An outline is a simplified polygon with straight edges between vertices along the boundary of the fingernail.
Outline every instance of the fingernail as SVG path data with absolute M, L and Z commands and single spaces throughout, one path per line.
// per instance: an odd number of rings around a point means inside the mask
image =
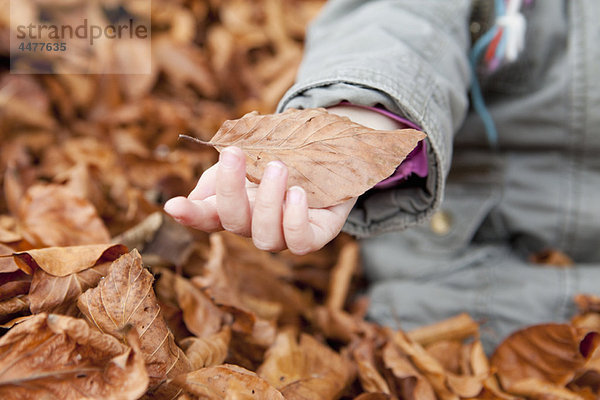
M 304 200 L 305 194 L 304 190 L 300 187 L 296 186 L 289 188 L 287 195 L 287 200 L 289 204 L 294 205 L 301 205 Z
M 264 173 L 264 178 L 267 179 L 275 179 L 279 177 L 282 173 L 284 168 L 282 163 L 278 161 L 272 161 L 268 163 Z
M 230 168 L 236 167 L 237 165 L 238 160 L 237 156 L 233 151 L 228 149 L 224 149 L 220 154 L 219 158 L 219 162 L 224 166 Z
M 163 209 L 169 214 L 171 214 L 175 212 L 175 208 L 174 210 L 175 205 L 173 199 L 170 199 L 164 204 Z

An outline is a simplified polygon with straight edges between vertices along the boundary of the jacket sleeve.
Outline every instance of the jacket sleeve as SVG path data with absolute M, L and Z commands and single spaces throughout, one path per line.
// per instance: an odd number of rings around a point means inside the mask
M 464 119 L 468 105 L 467 94 L 470 78 L 470 72 L 467 55 L 469 43 L 468 25 L 470 0 L 423 0 L 329 0 L 321 14 L 312 24 L 308 32 L 305 54 L 295 85 L 285 94 L 278 107 L 280 112 L 288 108 L 328 107 L 343 101 L 369 106 L 379 105 L 420 125 L 428 135 L 427 141 L 429 173 L 424 185 L 420 187 L 371 190 L 362 196 L 348 218 L 344 230 L 359 237 L 403 229 L 427 218 L 440 204 L 443 194 L 445 178 L 449 170 L 453 135 Z

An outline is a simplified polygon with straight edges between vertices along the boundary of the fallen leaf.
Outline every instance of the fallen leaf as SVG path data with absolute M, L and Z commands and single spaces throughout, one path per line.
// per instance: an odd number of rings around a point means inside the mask
M 299 110 L 291 109 L 281 114 L 260 116 L 255 113 L 248 114 L 238 120 L 226 121 L 208 144 L 219 150 L 232 145 L 239 146 L 246 155 L 247 177 L 254 182 L 259 182 L 268 162 L 278 160 L 286 164 L 289 170 L 288 187 L 296 185 L 303 187 L 307 193 L 309 207 L 320 208 L 332 206 L 363 193 L 393 173 L 395 169 L 426 135 L 422 132 L 410 129 L 390 131 L 374 130 L 352 122 L 347 118 L 328 113 L 325 109 L 315 109 Z
M 182 340 L 179 344 L 184 351 L 190 362 L 193 370 L 218 365 L 223 363 L 227 357 L 231 335 L 231 329 L 226 326 L 219 332 L 205 338 L 190 337 Z
M 106 262 L 82 271 L 65 276 L 54 276 L 40 269 L 35 270 L 31 284 L 29 295 L 30 309 L 33 314 L 37 314 L 44 312 L 74 316 L 78 313 L 76 300 L 80 295 L 88 289 L 96 286 L 101 279 L 108 273 L 110 263 Z
M 26 274 L 23 271 L 19 270 L 18 271 L 7 273 L 0 273 L 0 301 L 8 299 L 15 296 L 26 294 L 29 292 L 30 287 L 32 278 L 31 276 Z
M 0 273 L 9 273 L 14 272 L 19 270 L 18 266 L 15 262 L 10 256 L 14 253 L 14 250 L 10 247 L 0 243 Z
M 431 324 L 420 327 L 407 332 L 407 336 L 412 340 L 419 343 L 424 346 L 434 342 L 445 340 L 462 340 L 468 337 L 477 337 L 479 334 L 479 325 L 467 313 L 463 313 L 456 316 Z
M 333 268 L 330 275 L 328 296 L 326 301 L 326 305 L 329 309 L 338 310 L 342 310 L 346 301 L 352 277 L 358 268 L 360 255 L 358 243 L 354 242 L 349 242 L 341 249 L 339 256 L 338 261 Z
M 314 309 L 314 322 L 325 336 L 329 338 L 347 343 L 351 342 L 355 338 L 361 336 L 371 338 L 377 334 L 377 326 L 373 323 L 366 321 L 363 319 L 350 314 L 343 310 L 336 310 L 321 306 Z
M 583 400 L 585 398 L 559 385 L 551 383 L 542 379 L 532 378 L 526 378 L 517 381 L 512 384 L 510 390 L 511 393 L 533 399 L 571 400 Z
M 177 390 L 164 383 L 165 379 L 174 377 L 190 370 L 190 364 L 182 350 L 177 345 L 163 318 L 152 287 L 153 277 L 142 265 L 140 253 L 135 250 L 122 256 L 111 264 L 108 275 L 94 288 L 88 290 L 78 298 L 78 307 L 92 325 L 98 328 L 101 332 L 108 333 L 123 340 L 122 330 L 128 325 L 135 327 L 139 333 L 142 352 L 150 378 L 151 391 L 156 395 L 175 395 Z
M 591 294 L 580 294 L 575 296 L 574 301 L 577 306 L 580 313 L 582 314 L 590 312 L 600 313 L 600 296 L 595 295 Z
M 183 319 L 188 330 L 196 336 L 201 338 L 213 335 L 220 330 L 223 318 L 223 314 L 207 295 L 201 291 L 188 280 L 176 274 L 174 281 L 174 285 L 173 289 L 176 295 L 179 306 L 183 312 Z
M 446 371 L 456 374 L 460 374 L 462 370 L 462 356 L 463 344 L 461 341 L 453 340 L 439 340 L 441 341 L 434 342 L 425 347 L 427 352 L 432 356 L 443 366 Z
M 448 373 L 436 359 L 427 353 L 425 349 L 419 344 L 410 340 L 404 332 L 398 331 L 392 335 L 393 342 L 401 351 L 407 355 L 417 368 L 430 383 L 438 397 L 443 400 L 458 400 L 459 396 L 450 389 L 447 385 L 447 381 Z
M 44 185 L 38 184 L 28 189 L 19 205 L 19 216 L 23 229 L 23 235 L 29 242 L 34 243 L 41 247 L 67 246 L 108 243 L 110 239 L 109 233 L 103 222 L 99 217 L 95 208 L 88 200 L 76 196 L 67 188 L 61 185 L 51 184 Z
M 1 227 L 0 228 L 0 243 L 11 243 L 20 241 L 23 238 L 21 234 L 11 231 L 5 229 Z
M 387 394 L 390 394 L 390 389 L 383 377 L 379 373 L 376 365 L 374 343 L 368 340 L 363 340 L 356 345 L 352 350 L 352 355 L 358 367 L 358 375 L 362 388 L 367 392 L 379 392 Z
M 129 348 L 111 336 L 92 329 L 82 320 L 64 316 L 40 314 L 17 325 L 0 339 L 0 397 L 24 399 L 59 398 L 66 400 L 88 398 L 117 399 L 137 399 L 144 393 L 148 384 L 148 377 L 138 348 Z
M 356 400 L 389 400 L 393 398 L 388 394 L 382 393 L 381 393 L 363 393 L 353 399 Z
M 59 247 L 53 247 L 30 250 L 12 254 L 20 268 L 26 273 L 31 274 L 38 268 L 40 268 L 52 276 L 63 277 L 79 272 L 83 271 L 101 262 L 115 260 L 127 252 L 127 247 L 120 245 L 112 245 L 104 244 L 102 245 L 94 245 Z
M 525 379 L 533 379 L 537 381 L 560 387 L 566 386 L 585 365 L 588 359 L 594 352 L 598 345 L 598 340 L 588 340 L 598 333 L 590 333 L 584 336 L 572 326 L 567 324 L 543 324 L 525 328 L 514 333 L 504 340 L 496 349 L 491 359 L 491 365 L 496 371 L 502 387 L 509 392 L 519 394 L 513 391 L 513 385 L 524 385 L 519 383 Z M 583 344 L 590 344 L 594 347 L 585 349 Z M 581 354 L 583 349 L 586 354 Z
M 408 400 L 435 400 L 436 398 L 434 390 L 430 383 L 424 377 L 412 364 L 406 355 L 401 352 L 392 342 L 388 342 L 384 347 L 382 353 L 382 357 L 385 367 L 391 370 L 394 378 L 392 387 L 397 391 L 400 398 Z
M 282 392 L 286 399 L 314 398 L 325 399 L 337 399 L 353 378 L 354 372 L 347 359 L 341 356 L 309 335 L 302 334 L 298 343 L 293 330 L 285 330 L 278 334 L 274 344 L 266 352 L 263 364 L 257 370 L 257 374 Z
M 29 310 L 29 303 L 28 296 L 22 295 L 23 296 L 18 296 L 7 299 L 0 302 L 0 322 L 5 322 L 18 315 L 15 314 L 21 314 L 21 315 Z
M 216 366 L 206 368 L 176 377 L 171 383 L 181 388 L 193 399 L 219 400 L 224 399 L 245 399 L 283 400 L 285 399 L 280 392 L 253 372 L 235 365 L 224 364 L 226 365 Z
M 548 249 L 531 255 L 530 254 L 529 261 L 535 264 L 538 264 L 552 266 L 566 268 L 574 266 L 574 262 L 569 256 L 562 252 L 558 250 L 554 249 Z

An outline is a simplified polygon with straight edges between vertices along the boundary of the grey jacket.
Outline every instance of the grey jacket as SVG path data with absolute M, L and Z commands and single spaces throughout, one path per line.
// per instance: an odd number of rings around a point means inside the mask
M 367 191 L 352 212 L 344 229 L 359 237 L 374 237 L 364 241 L 363 251 L 367 273 L 374 281 L 372 317 L 389 324 L 409 327 L 465 310 L 492 322 L 491 344 L 519 325 L 538 321 L 566 319 L 572 310 L 571 297 L 576 292 L 600 292 L 600 218 L 600 22 L 600 0 L 539 0 L 524 13 L 527 20 L 526 48 L 516 62 L 502 67 L 492 75 L 479 74 L 487 104 L 499 131 L 499 152 L 494 152 L 487 146 L 482 121 L 469 109 L 468 92 L 471 76 L 467 55 L 471 44 L 470 25 L 489 26 L 494 15 L 479 15 L 480 21 L 471 20 L 472 3 L 466 0 L 331 0 L 309 31 L 306 54 L 296 83 L 282 99 L 279 109 L 330 106 L 343 100 L 364 105 L 378 104 L 419 124 L 428 135 L 429 176 L 421 186 Z M 579 267 L 566 271 L 529 265 L 525 256 L 545 248 L 561 249 L 577 262 Z M 424 222 L 435 212 L 443 214 L 450 223 L 448 229 L 437 233 L 426 223 L 399 234 L 402 229 Z M 411 304 L 423 292 L 414 312 L 399 304 Z M 429 317 L 419 316 L 423 308 L 429 309 Z M 511 287 L 507 296 L 499 293 Z

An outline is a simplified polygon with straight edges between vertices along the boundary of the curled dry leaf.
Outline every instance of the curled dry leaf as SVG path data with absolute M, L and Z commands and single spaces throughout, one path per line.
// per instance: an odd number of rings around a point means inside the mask
M 123 329 L 128 325 L 135 327 L 140 335 L 141 351 L 145 359 L 150 379 L 150 387 L 156 390 L 155 394 L 174 396 L 178 392 L 165 383 L 156 389 L 166 378 L 172 378 L 190 370 L 189 361 L 181 349 L 176 345 L 172 334 L 169 330 L 162 315 L 152 287 L 153 279 L 152 275 L 142 266 L 141 257 L 137 251 L 133 251 L 122 256 L 111 264 L 108 275 L 94 288 L 87 291 L 79 297 L 78 306 L 90 323 L 102 332 L 108 333 L 123 340 Z
M 574 301 L 577 306 L 580 313 L 587 313 L 591 312 L 596 313 L 600 313 L 600 296 L 595 295 L 591 294 L 580 294 L 575 296 Z
M 388 131 L 374 130 L 352 122 L 347 118 L 328 113 L 325 109 L 313 109 L 299 110 L 291 109 L 281 114 L 260 116 L 253 112 L 237 120 L 226 121 L 208 144 L 219 150 L 232 145 L 240 147 L 246 155 L 247 177 L 254 182 L 259 182 L 269 161 L 279 160 L 286 164 L 289 171 L 288 186 L 298 185 L 306 189 L 309 207 L 320 208 L 332 206 L 359 195 L 393 173 L 395 169 L 426 135 L 422 132 L 410 129 Z
M 101 262 L 115 260 L 127 252 L 127 248 L 122 245 L 113 245 L 105 244 L 101 245 L 93 245 L 43 248 L 30 250 L 12 254 L 22 270 L 30 274 L 35 270 L 39 268 L 51 275 L 59 277 L 64 277 L 79 272 L 83 271 Z
M 382 356 L 384 366 L 392 372 L 393 378 L 389 385 L 398 393 L 401 398 L 408 400 L 435 400 L 436 396 L 432 386 L 419 371 L 415 368 L 406 355 L 399 350 L 392 342 L 387 342 L 383 349 Z
M 266 381 L 258 376 L 253 372 L 238 366 L 226 364 L 227 365 L 215 366 L 201 369 L 175 378 L 172 383 L 183 389 L 188 396 L 192 399 L 212 400 L 233 399 L 245 399 L 283 400 L 285 399 L 280 392 Z
M 46 312 L 74 316 L 78 313 L 76 301 L 79 296 L 88 289 L 96 286 L 101 279 L 108 273 L 110 263 L 103 263 L 88 269 L 62 277 L 52 275 L 41 269 L 37 269 L 34 273 L 29 294 L 30 309 L 33 314 L 38 314 L 42 312 Z
M 110 335 L 101 333 L 89 327 L 85 321 L 64 316 L 41 314 L 28 319 L 12 328 L 0 341 L 0 397 L 26 399 L 57 398 L 68 400 L 86 398 L 119 399 L 137 399 L 144 393 L 148 384 L 148 376 L 138 347 L 129 348 Z
M 471 318 L 466 312 L 461 314 L 432 324 L 417 328 L 411 331 L 407 332 L 408 337 L 412 340 L 424 346 L 434 342 L 445 340 L 462 340 L 468 337 L 477 337 L 479 334 L 479 324 Z
M 231 335 L 231 330 L 227 325 L 219 332 L 205 338 L 190 337 L 182 340 L 180 344 L 191 364 L 193 370 L 218 365 L 223 363 L 227 357 Z
M 390 388 L 385 380 L 378 371 L 376 365 L 374 343 L 368 340 L 362 340 L 352 351 L 352 355 L 358 367 L 358 376 L 362 386 L 366 392 L 381 393 L 390 394 Z
M 356 400 L 389 400 L 393 398 L 388 394 L 384 393 L 383 393 L 363 393 L 353 399 Z
M 314 308 L 314 322 L 326 337 L 348 343 L 352 341 L 352 339 L 361 335 L 365 337 L 372 338 L 377 334 L 378 328 L 375 324 L 364 320 L 343 310 L 332 309 L 324 306 Z
M 443 400 L 458 400 L 459 396 L 450 389 L 447 384 L 448 373 L 436 359 L 427 353 L 425 349 L 419 344 L 411 341 L 404 332 L 399 331 L 392 335 L 393 342 L 401 351 L 407 355 L 417 368 L 430 383 L 439 398 Z
M 18 271 L 7 273 L 0 273 L 0 301 L 6 300 L 12 297 L 29 293 L 32 277 L 26 274 L 23 271 L 19 270 Z
M 349 242 L 341 249 L 338 261 L 331 271 L 329 286 L 328 297 L 325 305 L 330 309 L 335 310 L 342 310 L 346 301 L 352 277 L 358 268 L 360 255 L 358 243 L 354 242 Z
M 3 274 L 15 272 L 19 270 L 19 267 L 11 256 L 15 252 L 12 248 L 1 243 L 0 244 L 0 274 Z
M 9 320 L 14 317 L 25 312 L 29 309 L 29 301 L 28 296 L 18 296 L 10 298 L 0 302 L 0 322 L 4 322 Z
M 36 184 L 28 189 L 19 205 L 18 215 L 23 228 L 23 235 L 28 241 L 41 247 L 62 246 L 71 246 L 93 244 L 108 243 L 110 239 L 109 232 L 92 204 L 87 200 L 74 195 L 69 189 L 61 185 L 51 184 L 46 185 Z
M 188 330 L 196 336 L 201 338 L 210 336 L 218 332 L 221 328 L 223 317 L 223 312 L 212 302 L 210 298 L 188 280 L 178 275 L 174 276 L 174 291 L 176 295 L 178 304 L 183 313 L 183 319 Z
M 573 380 L 577 374 L 581 374 L 588 360 L 594 353 L 599 343 L 596 331 L 584 334 L 568 324 L 543 324 L 529 327 L 516 332 L 511 335 L 498 346 L 491 359 L 491 365 L 497 372 L 500 382 L 505 390 L 513 392 L 515 386 L 521 388 L 523 380 L 532 379 L 552 385 L 563 387 Z
M 264 362 L 256 373 L 282 392 L 286 399 L 316 398 L 325 400 L 338 398 L 354 377 L 354 372 L 349 361 L 328 347 L 319 342 L 311 336 L 302 333 L 299 343 L 293 330 L 285 330 L 278 334 L 274 344 L 267 351 Z
M 8 300 L 12 297 L 27 294 L 29 291 L 31 281 L 31 277 L 21 271 L 15 261 L 11 256 L 14 250 L 11 248 L 0 243 L 0 301 Z

